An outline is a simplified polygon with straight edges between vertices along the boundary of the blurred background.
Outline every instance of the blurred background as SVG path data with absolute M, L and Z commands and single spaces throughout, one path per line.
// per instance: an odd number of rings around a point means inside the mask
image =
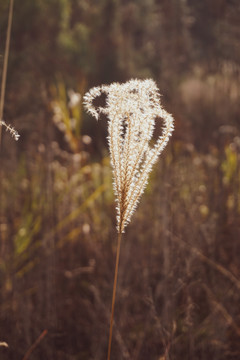
M 238 0 L 36 0 L 15 0 L 4 113 L 4 120 L 14 126 L 21 136 L 17 143 L 3 128 L 0 161 L 0 360 L 30 359 L 39 360 L 106 360 L 116 245 L 115 205 L 112 187 L 112 176 L 106 140 L 107 122 L 105 118 L 97 122 L 83 110 L 81 98 L 90 87 L 137 78 L 153 78 L 161 90 L 163 107 L 175 117 L 175 132 L 151 175 L 149 184 L 127 230 L 122 244 L 112 349 L 112 359 L 117 360 L 224 360 L 240 360 L 240 60 L 240 4 Z M 2 70 L 9 6 L 8 0 L 0 0 L 0 64 Z

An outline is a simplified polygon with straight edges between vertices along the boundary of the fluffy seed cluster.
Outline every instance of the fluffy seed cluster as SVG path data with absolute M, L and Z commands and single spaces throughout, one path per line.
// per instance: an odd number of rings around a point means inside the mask
M 87 111 L 98 120 L 101 113 L 107 115 L 108 119 L 108 138 L 111 162 L 113 168 L 114 188 L 117 204 L 117 229 L 119 233 L 124 232 L 125 227 L 130 221 L 133 213 L 146 186 L 151 168 L 166 145 L 171 135 L 174 128 L 173 123 L 173 117 L 162 108 L 160 104 L 160 95 L 157 87 L 154 81 L 150 79 L 144 80 L 139 80 L 131 80 L 123 84 L 115 83 L 92 88 L 84 95 L 84 103 Z M 162 133 L 153 146 L 149 146 L 152 138 L 156 119 L 160 117 L 163 121 Z M 95 107 L 93 101 L 103 94 L 106 94 L 106 107 Z
M 13 138 L 14 138 L 17 142 L 20 136 L 16 130 L 11 126 L 7 124 L 4 120 L 0 120 L 0 126 L 4 126 L 7 132 L 8 131 L 9 131 Z

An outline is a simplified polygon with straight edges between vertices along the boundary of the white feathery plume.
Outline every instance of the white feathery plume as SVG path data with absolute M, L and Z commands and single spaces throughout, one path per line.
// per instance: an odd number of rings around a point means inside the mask
M 6 131 L 10 131 L 9 132 L 16 141 L 18 141 L 18 140 L 20 136 L 16 130 L 10 125 L 7 124 L 4 120 L 0 120 L 0 126 L 4 126 L 6 129 Z
M 166 145 L 174 129 L 173 117 L 162 108 L 160 102 L 160 95 L 157 87 L 154 81 L 150 79 L 142 80 L 131 80 L 123 84 L 115 83 L 92 88 L 84 96 L 84 104 L 88 112 L 98 120 L 101 112 L 108 116 L 108 140 L 110 152 L 111 163 L 113 168 L 114 188 L 117 204 L 117 227 L 118 233 L 122 233 L 129 222 L 147 183 L 149 175 L 153 165 Z M 149 144 L 152 138 L 155 125 L 156 118 L 162 118 L 163 122 L 162 133 L 152 148 Z M 106 96 L 106 107 L 95 107 L 92 102 L 104 93 Z

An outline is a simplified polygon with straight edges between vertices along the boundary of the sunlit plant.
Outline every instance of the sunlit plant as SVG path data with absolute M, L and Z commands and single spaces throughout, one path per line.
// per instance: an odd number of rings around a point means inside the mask
M 4 127 L 7 130 L 5 131 L 9 131 L 9 132 L 16 141 L 18 140 L 20 136 L 16 130 L 10 125 L 5 122 L 4 120 L 0 120 L 0 126 Z
M 88 112 L 98 120 L 101 114 L 105 114 L 108 118 L 108 140 L 110 153 L 111 163 L 113 170 L 113 183 L 116 200 L 118 242 L 116 258 L 115 272 L 113 289 L 112 304 L 108 350 L 108 360 L 110 360 L 114 310 L 119 260 L 120 249 L 122 234 L 130 221 L 148 181 L 149 175 L 152 167 L 165 147 L 174 128 L 173 123 L 173 117 L 162 108 L 160 101 L 160 95 L 154 80 L 148 79 L 146 80 L 131 80 L 123 84 L 115 83 L 92 88 L 84 97 L 84 103 Z M 163 121 L 162 133 L 153 146 L 149 145 L 152 139 L 155 126 L 155 122 L 160 117 Z M 97 98 L 103 94 L 106 95 L 106 107 L 96 107 L 93 102 Z

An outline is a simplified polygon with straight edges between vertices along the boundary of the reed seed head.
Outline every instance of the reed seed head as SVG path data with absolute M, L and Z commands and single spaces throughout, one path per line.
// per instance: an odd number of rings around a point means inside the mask
M 0 126 L 4 126 L 7 132 L 8 130 L 9 132 L 16 141 L 18 141 L 18 140 L 20 136 L 16 130 L 11 126 L 7 124 L 4 120 L 0 120 Z
M 113 182 L 117 205 L 117 229 L 119 233 L 122 233 L 129 222 L 147 183 L 149 175 L 153 165 L 166 145 L 171 135 L 174 128 L 173 123 L 173 117 L 164 110 L 160 103 L 160 95 L 157 87 L 154 81 L 150 79 L 144 80 L 133 79 L 123 84 L 115 83 L 92 88 L 84 95 L 84 104 L 88 112 L 98 120 L 101 113 L 107 115 L 108 119 L 108 139 L 111 162 L 113 169 Z M 160 117 L 163 121 L 162 133 L 153 146 L 149 144 L 152 138 L 156 119 Z M 102 94 L 106 94 L 106 107 L 95 107 L 92 102 Z

